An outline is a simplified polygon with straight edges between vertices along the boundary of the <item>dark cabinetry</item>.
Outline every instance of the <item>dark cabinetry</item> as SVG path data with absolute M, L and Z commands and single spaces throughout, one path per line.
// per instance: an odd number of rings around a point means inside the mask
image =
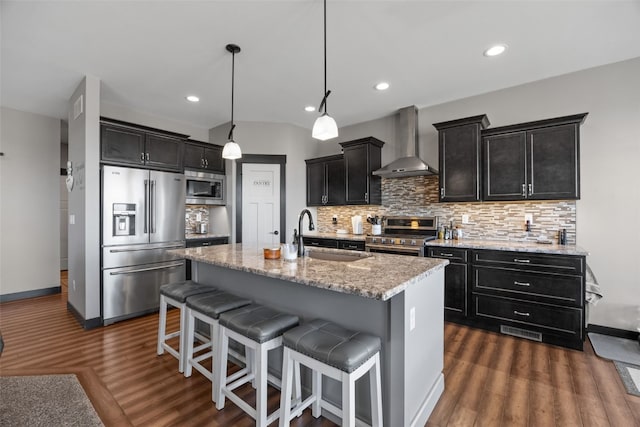
M 372 172 L 381 167 L 381 148 L 385 143 L 373 137 L 368 137 L 339 144 L 343 147 L 346 182 L 346 192 L 345 203 L 348 205 L 381 204 L 381 176 L 373 176 Z
M 215 237 L 213 238 L 206 238 L 190 239 L 186 240 L 186 248 L 199 247 L 210 246 L 217 245 L 228 244 L 228 237 Z M 186 260 L 186 280 L 191 280 L 192 276 L 191 271 L 191 260 Z
M 336 155 L 319 158 L 306 160 L 307 170 L 307 206 L 342 205 L 345 203 L 345 178 L 344 159 L 342 155 Z
M 432 124 L 438 130 L 439 150 L 439 177 L 440 191 L 439 198 L 441 202 L 480 201 L 481 197 L 481 130 L 486 128 L 490 124 L 486 115 L 480 115 L 467 118 Z
M 427 257 L 448 259 L 450 263 L 445 268 L 445 287 L 444 291 L 445 297 L 444 305 L 445 313 L 445 320 L 465 323 L 468 315 L 469 293 L 467 292 L 468 278 L 470 267 L 468 263 L 470 250 L 464 249 L 458 249 L 443 247 L 427 247 Z
M 471 313 L 477 326 L 487 329 L 581 350 L 583 347 L 585 323 L 584 312 L 585 290 L 585 257 L 500 251 L 474 250 L 472 261 L 471 288 Z
M 225 170 L 225 162 L 222 156 L 222 151 L 223 147 L 208 143 L 193 141 L 187 141 L 184 146 L 184 168 L 215 172 L 224 174 Z
M 483 151 L 483 200 L 518 200 L 529 199 L 533 200 L 580 199 L 579 148 L 579 128 L 587 114 L 575 115 L 490 129 L 482 131 Z
M 141 166 L 156 169 L 171 170 L 178 171 L 182 170 L 183 142 L 186 135 L 167 133 L 157 130 L 116 121 L 110 121 L 102 120 L 101 125 L 101 161 L 108 164 Z
M 306 246 L 311 246 L 331 248 L 348 250 L 352 250 L 365 251 L 365 242 L 357 240 L 335 239 L 328 238 L 314 237 L 309 237 L 303 236 L 304 244 Z

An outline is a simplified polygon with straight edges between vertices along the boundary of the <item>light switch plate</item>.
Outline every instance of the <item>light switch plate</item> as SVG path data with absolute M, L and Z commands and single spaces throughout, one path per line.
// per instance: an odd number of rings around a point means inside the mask
M 75 223 L 75 216 L 74 214 L 70 214 L 69 217 L 69 223 L 70 225 L 74 225 Z
M 463 214 L 462 217 L 462 224 L 468 224 L 469 222 L 469 215 L 467 214 Z
M 525 224 L 528 220 L 531 226 L 533 223 L 533 215 L 534 214 L 529 213 L 525 214 Z
M 415 307 L 412 307 L 410 310 L 410 331 L 414 330 L 416 325 L 415 311 Z

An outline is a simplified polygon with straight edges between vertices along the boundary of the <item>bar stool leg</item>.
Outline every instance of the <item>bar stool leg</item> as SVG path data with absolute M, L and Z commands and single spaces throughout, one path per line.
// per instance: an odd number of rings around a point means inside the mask
M 216 397 L 215 400 L 217 410 L 223 410 L 225 403 L 225 398 L 222 392 L 222 382 L 227 380 L 227 368 L 228 348 L 229 338 L 225 332 L 225 328 L 220 328 L 219 337 L 219 345 L 216 351 L 215 363 L 214 376 L 217 371 L 218 379 L 217 384 L 214 384 Z
M 184 330 L 187 320 L 187 313 L 186 305 L 183 305 L 180 309 L 180 325 L 179 350 L 180 355 L 179 360 L 179 372 L 183 374 L 185 367 L 186 354 L 185 351 L 185 346 L 187 339 L 187 335 Z
M 217 349 L 220 345 L 220 335 L 219 326 L 217 322 L 211 326 L 211 337 L 212 351 L 211 355 L 212 377 L 212 402 L 216 403 L 217 396 L 217 392 L 220 382 L 220 371 L 216 368 L 215 363 L 219 357 L 216 353 Z
M 267 358 L 268 351 L 265 346 L 260 345 L 255 354 L 256 378 L 256 427 L 267 427 L 267 374 L 268 376 L 267 367 Z
M 186 342 L 186 351 L 184 357 L 185 361 L 184 372 L 184 377 L 190 377 L 192 373 L 192 366 L 189 362 L 189 358 L 193 357 L 194 340 L 195 330 L 195 320 L 191 309 L 185 307 L 185 310 L 187 313 L 186 327 L 184 333 L 185 338 Z
M 281 402 L 280 406 L 281 410 L 279 425 L 279 427 L 286 427 L 290 425 L 289 420 L 291 416 L 291 398 L 293 382 L 292 377 L 294 369 L 292 365 L 291 351 L 288 347 L 284 347 L 283 352 L 283 365 L 281 389 Z
M 382 427 L 383 423 L 382 413 L 381 392 L 381 382 L 380 359 L 379 353 L 374 356 L 375 358 L 374 364 L 369 373 L 371 398 L 372 418 L 372 427 Z
M 322 373 L 317 370 L 312 370 L 312 394 L 316 397 L 312 405 L 312 414 L 314 418 L 318 418 L 321 414 L 322 387 Z
M 350 374 L 346 373 L 343 373 L 342 378 L 342 427 L 355 427 L 355 382 Z
M 161 344 L 165 341 L 166 328 L 166 324 L 167 304 L 164 295 L 160 295 L 160 299 L 159 322 L 158 331 L 157 354 L 161 356 L 164 352 L 164 349 Z

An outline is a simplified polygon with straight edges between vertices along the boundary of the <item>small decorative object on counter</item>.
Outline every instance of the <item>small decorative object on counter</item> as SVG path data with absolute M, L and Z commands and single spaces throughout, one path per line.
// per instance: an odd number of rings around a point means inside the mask
M 462 239 L 462 229 L 458 226 L 456 226 L 453 234 L 453 238 L 457 240 Z
M 561 245 L 566 245 L 567 243 L 567 233 L 566 229 L 562 229 L 558 234 L 558 243 Z
M 280 259 L 281 253 L 281 248 L 279 247 L 276 247 L 272 248 L 264 248 L 263 250 L 265 259 Z
M 440 240 L 444 240 L 445 236 L 444 226 L 440 226 L 438 232 L 438 239 Z
M 525 225 L 526 231 L 526 232 L 530 232 L 531 230 L 531 225 L 530 220 L 527 220 L 526 223 L 526 227 Z

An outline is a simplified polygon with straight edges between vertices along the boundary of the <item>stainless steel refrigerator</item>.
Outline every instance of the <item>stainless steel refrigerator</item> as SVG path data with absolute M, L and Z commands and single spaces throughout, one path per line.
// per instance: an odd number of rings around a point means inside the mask
M 159 303 L 159 287 L 163 284 L 185 280 L 185 261 L 168 253 L 167 249 L 181 248 L 185 246 L 184 234 L 185 224 L 185 179 L 183 174 L 121 167 L 102 166 L 102 253 L 101 258 L 102 280 L 102 317 L 104 325 L 157 310 Z

